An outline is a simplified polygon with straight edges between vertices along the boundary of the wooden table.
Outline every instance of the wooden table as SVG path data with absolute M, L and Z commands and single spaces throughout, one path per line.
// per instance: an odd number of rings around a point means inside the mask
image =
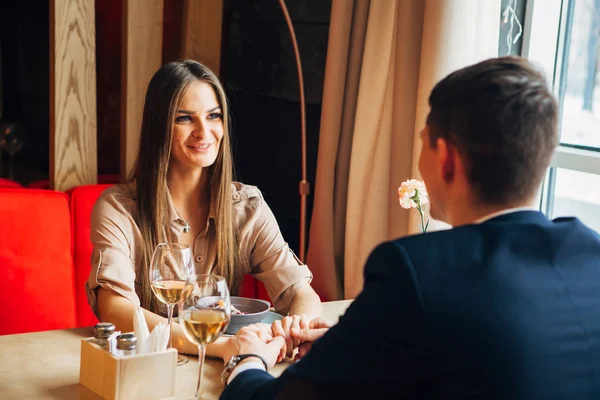
M 24 334 L 0 336 L 0 399 L 97 399 L 100 398 L 79 384 L 80 346 L 81 338 L 92 336 L 92 328 L 82 328 L 40 332 Z M 193 398 L 198 374 L 197 358 L 191 357 L 186 365 L 177 367 L 176 386 L 176 396 L 172 399 Z M 203 383 L 206 399 L 218 399 L 223 389 L 223 385 L 220 381 L 220 374 L 223 368 L 223 360 L 206 358 Z M 323 302 L 324 317 L 335 324 L 340 316 L 344 313 L 351 301 Z M 291 362 L 284 362 L 275 366 L 271 372 L 275 376 L 279 376 Z

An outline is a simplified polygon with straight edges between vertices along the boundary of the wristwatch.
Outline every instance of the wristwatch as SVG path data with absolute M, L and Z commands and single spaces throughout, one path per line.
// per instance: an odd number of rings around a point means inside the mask
M 261 356 L 257 354 L 239 354 L 241 355 L 232 356 L 226 364 L 224 369 L 221 375 L 221 379 L 223 383 L 227 384 L 227 381 L 233 370 L 241 361 L 247 358 L 254 357 L 260 359 L 264 366 L 266 371 L 268 371 L 268 365 L 265 359 Z

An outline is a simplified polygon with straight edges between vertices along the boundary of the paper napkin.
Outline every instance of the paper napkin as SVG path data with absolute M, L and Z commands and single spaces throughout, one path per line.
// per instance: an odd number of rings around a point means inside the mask
M 137 338 L 137 354 L 166 351 L 167 344 L 169 339 L 169 332 L 165 323 L 160 323 L 155 326 L 151 333 L 150 333 L 141 307 L 136 307 L 134 314 L 134 333 Z

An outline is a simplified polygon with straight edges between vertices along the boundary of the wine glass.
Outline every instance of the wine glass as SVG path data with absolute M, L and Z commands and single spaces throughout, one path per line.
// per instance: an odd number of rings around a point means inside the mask
M 196 395 L 195 399 L 202 399 L 201 386 L 206 346 L 216 340 L 226 329 L 229 323 L 231 314 L 230 297 L 226 280 L 222 276 L 214 275 L 197 275 L 194 279 L 193 289 L 182 294 L 182 301 L 178 303 L 178 318 L 186 337 L 198 346 L 199 356 L 199 374 Z
M 158 300 L 168 306 L 168 313 L 169 348 L 172 348 L 172 339 L 171 330 L 173 313 L 175 305 L 182 299 L 182 293 L 192 290 L 193 284 L 194 268 L 192 252 L 189 246 L 177 243 L 160 243 L 154 250 L 150 266 L 150 278 L 151 288 Z M 177 365 L 182 365 L 188 362 L 187 358 L 178 353 Z

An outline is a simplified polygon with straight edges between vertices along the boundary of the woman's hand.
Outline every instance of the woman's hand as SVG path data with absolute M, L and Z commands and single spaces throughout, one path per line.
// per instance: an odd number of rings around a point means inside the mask
M 300 339 L 294 338 L 291 334 L 291 329 L 296 329 L 301 330 L 309 327 L 310 320 L 306 316 L 294 315 L 292 316 L 287 316 L 280 320 L 274 321 L 271 326 L 271 329 L 273 337 L 283 337 L 285 340 L 285 345 L 281 352 L 278 362 L 280 362 L 285 356 L 290 357 L 293 355 L 293 351 L 300 345 Z

